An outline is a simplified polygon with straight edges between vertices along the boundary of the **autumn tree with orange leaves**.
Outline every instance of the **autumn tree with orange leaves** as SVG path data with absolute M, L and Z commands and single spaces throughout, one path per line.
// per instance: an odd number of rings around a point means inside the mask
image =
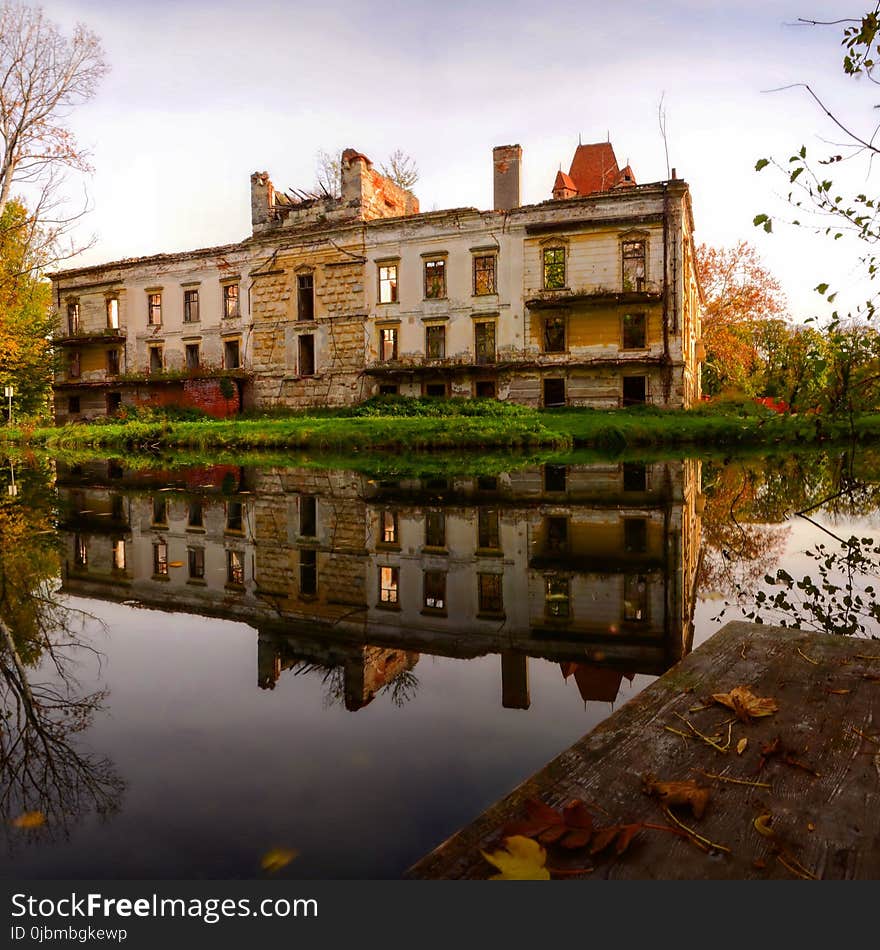
M 753 394 L 761 359 L 758 344 L 758 330 L 767 321 L 784 319 L 787 312 L 786 300 L 779 284 L 762 263 L 757 252 L 748 242 L 742 241 L 730 248 L 701 245 L 697 254 L 699 274 L 705 297 L 702 325 L 706 353 L 702 373 L 703 390 L 710 396 L 731 389 Z

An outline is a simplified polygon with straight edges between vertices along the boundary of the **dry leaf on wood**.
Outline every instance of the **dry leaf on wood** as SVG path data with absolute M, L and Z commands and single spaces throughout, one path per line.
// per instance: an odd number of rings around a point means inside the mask
M 660 804 L 666 807 L 686 805 L 690 807 L 695 818 L 700 819 L 704 813 L 710 799 L 710 790 L 692 781 L 676 781 L 668 782 L 656 781 L 653 776 L 645 776 L 643 780 L 645 793 L 660 800 Z
M 527 814 L 525 819 L 508 823 L 502 832 L 507 836 L 519 835 L 535 839 L 544 845 L 557 844 L 568 849 L 574 849 L 586 846 L 591 839 L 593 827 L 593 818 L 583 802 L 577 799 L 573 800 L 566 805 L 561 813 L 537 799 L 528 799 L 525 803 Z
M 763 698 L 755 696 L 749 687 L 743 686 L 736 686 L 728 693 L 712 694 L 712 700 L 732 710 L 741 721 L 748 722 L 753 718 L 758 718 L 768 716 L 778 711 L 778 706 L 775 700 L 769 697 Z
M 546 851 L 540 844 L 528 837 L 515 835 L 504 839 L 504 847 L 489 853 L 481 851 L 484 859 L 502 873 L 490 877 L 491 880 L 550 880 L 550 874 L 545 865 L 546 859 Z

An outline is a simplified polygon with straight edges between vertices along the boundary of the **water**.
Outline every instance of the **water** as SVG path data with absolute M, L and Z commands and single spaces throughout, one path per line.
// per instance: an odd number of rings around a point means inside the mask
M 874 459 L 831 454 L 788 459 L 619 461 L 608 459 L 542 466 L 515 460 L 495 474 L 375 474 L 307 466 L 247 468 L 219 465 L 159 470 L 116 460 L 69 465 L 38 461 L 5 464 L 6 496 L 0 507 L 2 609 L 20 664 L 4 644 L 6 722 L 2 763 L 3 873 L 17 877 L 226 878 L 261 876 L 261 858 L 274 848 L 297 853 L 278 876 L 313 878 L 392 878 L 606 717 L 718 628 L 724 602 L 758 587 L 767 569 L 810 566 L 802 552 L 831 529 L 842 536 L 875 528 Z M 809 514 L 815 523 L 791 515 L 843 488 L 843 493 Z M 25 680 L 34 696 L 27 711 Z

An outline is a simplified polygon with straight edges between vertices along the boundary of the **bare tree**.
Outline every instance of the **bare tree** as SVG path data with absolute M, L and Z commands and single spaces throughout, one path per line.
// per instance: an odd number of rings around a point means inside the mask
M 75 252 L 72 246 L 59 254 L 60 241 L 85 211 L 67 212 L 62 188 L 70 171 L 89 171 L 88 155 L 78 143 L 66 124 L 72 107 L 91 99 L 108 69 L 99 37 L 79 23 L 69 38 L 38 9 L 8 0 L 0 5 L 0 216 L 11 198 L 14 187 L 22 190 L 31 214 L 31 229 L 40 231 L 41 256 L 50 262 Z
M 388 162 L 380 165 L 381 173 L 403 189 L 409 190 L 416 184 L 420 176 L 415 160 L 398 148 L 390 154 Z
M 316 182 L 313 190 L 317 195 L 337 198 L 341 196 L 341 161 L 340 154 L 332 154 L 321 148 L 316 155 Z

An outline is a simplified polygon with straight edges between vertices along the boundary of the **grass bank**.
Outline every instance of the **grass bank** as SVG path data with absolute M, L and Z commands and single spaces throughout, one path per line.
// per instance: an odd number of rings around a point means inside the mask
M 688 411 L 666 411 L 647 406 L 615 411 L 580 409 L 537 410 L 489 401 L 387 399 L 375 400 L 353 409 L 223 420 L 142 415 L 128 420 L 41 428 L 7 428 L 0 436 L 5 443 L 53 450 L 102 449 L 125 452 L 176 449 L 228 451 L 312 451 L 350 453 L 521 450 L 527 451 L 589 448 L 615 453 L 634 448 L 660 447 L 767 446 L 850 440 L 869 442 L 880 440 L 880 413 L 863 414 L 853 418 L 832 418 L 815 415 L 781 415 L 754 404 L 702 407 Z

